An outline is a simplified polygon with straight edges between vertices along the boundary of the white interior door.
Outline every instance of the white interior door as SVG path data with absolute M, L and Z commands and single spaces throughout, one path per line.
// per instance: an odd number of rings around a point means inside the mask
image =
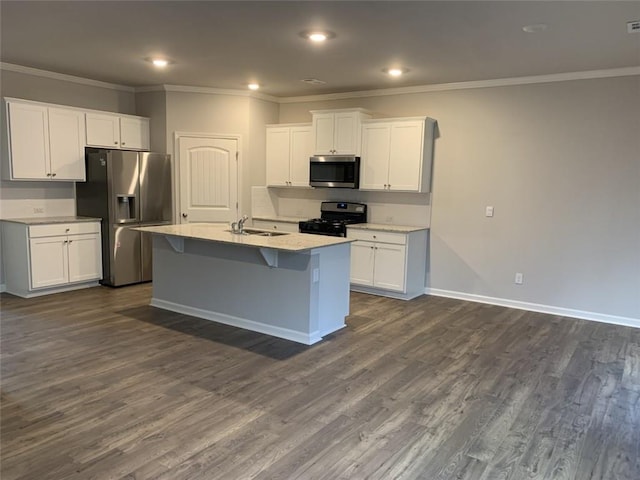
M 178 136 L 178 160 L 180 176 L 180 223 L 201 222 L 226 223 L 236 220 L 238 216 L 238 159 L 237 139 L 195 136 Z

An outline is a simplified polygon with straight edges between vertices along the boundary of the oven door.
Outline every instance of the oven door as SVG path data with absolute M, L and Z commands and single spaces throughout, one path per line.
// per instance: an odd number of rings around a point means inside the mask
M 360 157 L 348 156 L 315 156 L 310 158 L 310 185 L 314 187 L 339 188 L 348 188 L 355 189 L 359 188 L 360 161 Z

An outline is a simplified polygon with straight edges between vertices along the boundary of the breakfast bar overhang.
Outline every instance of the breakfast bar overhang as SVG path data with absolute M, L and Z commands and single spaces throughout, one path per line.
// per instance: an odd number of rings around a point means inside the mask
M 324 336 L 345 326 L 345 318 L 349 312 L 350 239 L 294 233 L 278 236 L 240 235 L 229 232 L 224 224 L 183 224 L 138 228 L 153 235 L 153 283 L 152 306 L 263 333 L 309 345 L 320 341 Z

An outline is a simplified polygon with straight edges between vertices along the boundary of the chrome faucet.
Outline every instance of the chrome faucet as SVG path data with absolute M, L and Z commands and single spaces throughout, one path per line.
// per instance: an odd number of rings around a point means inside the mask
M 237 222 L 232 222 L 231 227 L 232 233 L 237 234 L 243 234 L 244 232 L 244 224 L 248 218 L 248 216 L 247 215 L 243 215 Z

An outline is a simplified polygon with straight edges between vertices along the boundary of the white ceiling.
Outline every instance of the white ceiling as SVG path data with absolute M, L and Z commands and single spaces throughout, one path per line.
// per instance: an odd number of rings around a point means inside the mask
M 640 20 L 640 1 L 515 1 L 507 2 L 409 1 L 287 1 L 283 2 L 147 1 L 0 1 L 1 26 L 0 60 L 4 62 L 129 86 L 176 85 L 241 89 L 254 80 L 264 85 L 260 92 L 279 97 L 355 91 L 629 67 L 640 66 L 640 33 L 627 34 L 626 21 Z M 337 36 L 323 45 L 314 45 L 299 36 L 301 31 L 318 28 L 331 30 Z M 156 71 L 143 59 L 156 55 L 164 55 L 176 62 L 164 71 Z M 411 70 L 400 79 L 388 78 L 381 69 L 398 64 Z M 547 23 L 547 31 L 535 34 L 524 33 L 523 25 Z M 306 85 L 300 79 L 315 78 L 328 82 L 321 86 Z

